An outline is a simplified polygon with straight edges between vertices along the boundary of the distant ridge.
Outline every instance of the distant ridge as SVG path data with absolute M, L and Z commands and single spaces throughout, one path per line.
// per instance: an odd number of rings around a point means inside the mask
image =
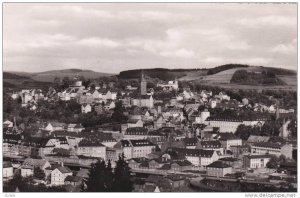
M 292 70 L 277 68 L 272 67 L 254 66 L 242 64 L 227 64 L 221 65 L 216 67 L 207 69 L 207 68 L 200 69 L 194 68 L 196 69 L 173 69 L 159 68 L 143 69 L 145 75 L 152 78 L 157 78 L 161 80 L 172 80 L 176 77 L 180 80 L 196 80 L 201 78 L 205 76 L 212 76 L 219 73 L 228 73 L 228 72 L 233 74 L 236 69 L 245 69 L 251 71 L 255 71 L 259 72 L 266 71 L 274 73 L 276 75 L 296 75 L 297 73 L 296 71 Z M 133 79 L 140 78 L 142 69 L 137 69 L 133 70 L 129 70 L 121 71 L 118 77 L 122 79 Z
M 10 75 L 15 75 L 30 78 L 36 81 L 47 82 L 53 82 L 56 77 L 61 78 L 67 77 L 72 78 L 73 78 L 77 75 L 82 76 L 87 79 L 96 79 L 100 77 L 107 76 L 112 76 L 116 74 L 103 73 L 101 72 L 96 72 L 92 70 L 71 69 L 64 69 L 62 70 L 52 70 L 48 71 L 31 73 L 23 72 L 5 72 L 8 73 Z

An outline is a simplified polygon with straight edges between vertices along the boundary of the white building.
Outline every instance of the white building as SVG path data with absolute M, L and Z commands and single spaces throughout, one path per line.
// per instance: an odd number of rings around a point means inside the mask
M 71 170 L 67 167 L 64 166 L 60 166 L 56 168 L 51 172 L 51 185 L 64 185 L 65 179 L 68 176 L 72 176 L 73 174 Z
M 267 164 L 271 158 L 271 156 L 269 155 L 245 155 L 243 159 L 244 160 L 243 164 L 244 168 L 250 168 L 254 169 L 259 168 L 265 168 Z
M 149 154 L 155 150 L 156 147 L 157 146 L 148 140 L 142 139 L 138 139 L 140 140 L 122 140 L 113 147 L 115 148 L 122 149 L 124 154 L 127 159 L 143 157 L 145 157 Z
M 2 170 L 3 177 L 3 181 L 7 181 L 13 178 L 13 173 L 14 175 L 13 170 L 13 168 L 12 163 L 8 161 L 4 161 L 3 164 L 3 172 Z
M 292 159 L 292 153 L 293 149 L 291 144 L 287 144 L 281 145 L 277 143 L 265 142 L 258 142 L 260 143 L 256 143 L 251 146 L 251 153 L 254 154 L 267 154 L 279 156 L 282 155 L 286 156 L 286 158 Z
M 169 90 L 178 90 L 179 87 L 178 82 L 175 78 L 175 81 L 169 81 L 166 83 L 157 83 L 157 87 L 161 87 Z
M 84 139 L 79 142 L 78 147 L 76 150 L 76 154 L 79 155 L 90 157 L 95 157 L 100 158 L 104 160 L 106 160 L 106 147 L 101 143 L 97 140 L 90 140 Z
M 84 113 L 88 113 L 92 111 L 92 108 L 90 104 L 83 104 L 81 107 L 81 112 Z

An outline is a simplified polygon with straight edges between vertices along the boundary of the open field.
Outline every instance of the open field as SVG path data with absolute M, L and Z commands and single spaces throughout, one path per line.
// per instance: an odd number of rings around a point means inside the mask
M 196 76 L 196 73 L 193 77 L 193 75 L 184 77 L 179 80 L 181 80 L 190 79 L 199 84 L 213 86 L 217 86 L 222 88 L 231 89 L 250 89 L 261 90 L 265 89 L 274 90 L 287 90 L 296 91 L 297 89 L 297 75 L 278 75 L 278 79 L 279 78 L 284 81 L 288 85 L 263 85 L 265 86 L 257 85 L 249 85 L 231 84 L 230 81 L 235 71 L 240 69 L 244 69 L 246 68 L 234 68 L 211 75 L 202 75 Z M 248 70 L 249 71 L 260 71 L 259 67 L 252 67 L 246 69 Z

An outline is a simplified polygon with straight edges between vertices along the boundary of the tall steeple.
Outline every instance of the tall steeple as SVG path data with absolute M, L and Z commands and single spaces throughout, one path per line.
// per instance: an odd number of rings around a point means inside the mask
M 142 69 L 141 74 L 141 84 L 140 88 L 141 92 L 141 95 L 146 95 L 147 93 L 147 83 L 144 77 L 144 73 Z
M 277 121 L 280 117 L 279 110 L 279 102 L 277 99 L 276 104 L 276 119 Z

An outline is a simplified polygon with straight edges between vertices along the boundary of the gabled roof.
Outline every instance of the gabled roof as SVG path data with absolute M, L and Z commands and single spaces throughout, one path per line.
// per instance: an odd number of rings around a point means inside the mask
M 148 131 L 148 129 L 143 127 L 130 127 L 132 128 L 127 128 L 125 134 L 126 135 L 147 135 Z
M 269 136 L 264 136 L 250 135 L 247 141 L 247 142 L 251 143 L 260 142 L 268 142 L 270 138 Z
M 222 148 L 222 143 L 221 145 L 220 141 L 200 141 L 199 144 L 200 144 L 202 148 Z
M 13 167 L 11 162 L 9 161 L 4 161 L 3 164 L 3 168 L 8 168 Z
M 144 162 L 140 162 L 142 163 L 138 166 L 140 167 L 144 167 L 148 168 L 149 166 L 149 162 L 145 161 Z
M 239 160 L 237 158 L 229 157 L 225 157 L 223 158 L 219 158 L 220 162 L 221 161 L 234 162 Z
M 95 140 L 89 139 L 84 139 L 80 141 L 78 145 L 80 147 L 105 147 L 102 143 L 94 139 Z
M 244 157 L 251 159 L 256 159 L 267 158 L 271 158 L 271 155 L 245 155 Z
M 78 182 L 82 180 L 82 178 L 77 176 L 72 176 L 68 175 L 65 179 L 65 181 L 74 182 Z
M 196 138 L 186 138 L 182 139 L 182 140 L 186 146 L 196 146 L 196 145 L 198 141 L 198 139 Z
M 171 169 L 171 165 L 169 164 L 165 164 L 161 167 L 157 169 L 162 170 L 170 170 Z
M 154 144 L 148 140 L 130 140 L 132 144 L 134 147 L 149 146 L 155 146 L 155 144 Z
M 241 139 L 232 133 L 226 132 L 228 133 L 219 133 L 216 138 L 217 139 L 226 141 L 227 140 L 232 140 Z
M 265 148 L 266 148 L 281 149 L 281 145 L 277 143 L 265 142 L 258 142 L 260 143 L 255 143 L 253 146 Z
M 231 167 L 231 166 L 220 161 L 216 161 L 212 163 L 207 166 L 207 167 L 214 168 L 227 168 Z
M 65 127 L 66 124 L 65 123 L 53 122 L 49 122 L 49 124 L 50 124 L 54 127 Z
M 185 166 L 190 166 L 193 164 L 191 162 L 187 160 L 182 160 L 184 161 L 177 161 L 172 163 L 171 166 L 173 164 L 177 164 L 182 167 Z
M 43 167 L 48 161 L 44 159 L 37 159 L 27 158 L 23 163 L 23 165 L 37 167 Z
M 60 166 L 55 169 L 57 169 L 62 173 L 72 173 L 72 171 L 67 167 L 64 166 Z
M 204 157 L 212 157 L 212 155 L 213 155 L 215 151 L 211 150 L 195 149 L 185 149 L 179 148 L 175 148 L 173 149 L 180 153 L 184 154 L 186 156 Z
M 128 122 L 129 123 L 133 124 L 137 123 L 140 119 L 129 119 Z

